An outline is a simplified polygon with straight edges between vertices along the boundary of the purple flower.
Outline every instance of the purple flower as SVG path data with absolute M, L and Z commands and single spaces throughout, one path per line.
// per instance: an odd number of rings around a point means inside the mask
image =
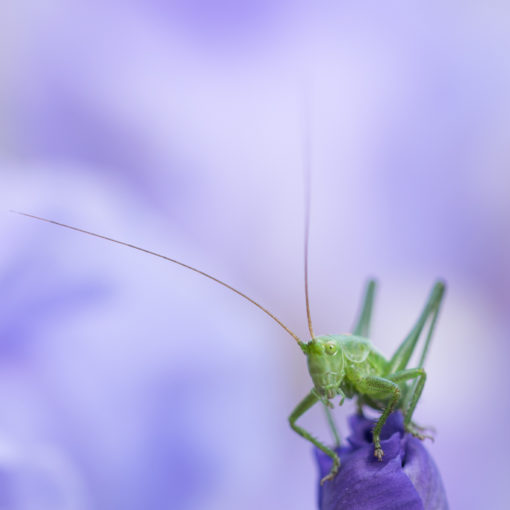
M 352 433 L 348 440 L 348 444 L 338 449 L 341 461 L 341 467 L 337 476 L 319 489 L 319 509 L 326 510 L 447 510 L 448 506 L 445 492 L 439 472 L 433 460 L 420 440 L 404 432 L 402 413 L 396 412 L 391 415 L 382 430 L 381 443 L 384 453 L 383 461 L 379 462 L 373 455 L 372 432 L 375 422 L 364 417 L 355 415 L 350 418 Z M 331 465 L 331 459 L 317 449 L 316 454 L 321 478 L 329 472 Z

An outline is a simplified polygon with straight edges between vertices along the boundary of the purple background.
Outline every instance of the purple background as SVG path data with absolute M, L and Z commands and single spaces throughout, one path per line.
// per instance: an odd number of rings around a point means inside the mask
M 316 333 L 339 333 L 350 329 L 366 276 L 377 275 L 380 283 L 372 341 L 389 356 L 414 322 L 436 277 L 445 277 L 450 287 L 426 368 L 430 376 L 416 415 L 419 422 L 437 427 L 436 443 L 426 443 L 442 473 L 452 509 L 508 508 L 509 461 L 504 440 L 509 422 L 510 190 L 509 6 L 504 2 L 319 2 L 204 0 L 101 2 L 94 0 L 19 0 L 2 3 L 0 18 L 0 198 L 4 211 L 0 220 L 0 509 L 74 510 L 315 508 L 317 474 L 311 447 L 289 429 L 286 416 L 311 387 L 302 356 L 290 337 L 262 313 L 228 291 L 182 269 L 123 248 L 6 213 L 8 209 L 24 210 L 109 235 L 164 253 L 217 275 L 264 304 L 302 337 L 307 337 L 302 279 L 303 187 L 302 91 L 306 80 L 312 105 L 313 159 L 310 274 L 312 312 Z M 303 424 L 325 439 L 329 438 L 320 408 L 303 418 Z M 343 433 L 349 406 L 337 415 Z

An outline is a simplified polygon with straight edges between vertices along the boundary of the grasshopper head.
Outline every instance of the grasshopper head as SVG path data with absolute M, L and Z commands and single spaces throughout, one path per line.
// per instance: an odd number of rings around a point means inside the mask
M 337 394 L 337 390 L 342 382 L 345 374 L 344 367 L 344 358 L 341 337 L 337 336 L 318 336 L 302 346 L 303 350 L 307 356 L 308 368 L 314 384 L 315 388 L 319 394 L 331 399 Z

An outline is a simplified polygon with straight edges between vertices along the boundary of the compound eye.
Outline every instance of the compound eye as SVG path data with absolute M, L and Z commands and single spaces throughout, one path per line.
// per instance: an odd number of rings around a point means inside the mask
M 337 347 L 335 343 L 331 342 L 325 344 L 325 351 L 328 355 L 332 355 L 336 354 L 337 350 Z

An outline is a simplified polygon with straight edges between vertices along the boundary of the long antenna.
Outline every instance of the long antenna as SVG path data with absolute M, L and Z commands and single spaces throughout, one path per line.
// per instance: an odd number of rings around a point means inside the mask
M 310 128 L 311 120 L 308 90 L 306 88 L 304 92 L 303 105 L 304 122 L 303 131 L 303 146 L 305 198 L 305 222 L 304 245 L 304 270 L 305 290 L 306 308 L 309 330 L 312 340 L 315 336 L 313 330 L 310 308 L 308 282 L 308 262 L 309 242 L 310 220 L 311 184 L 311 130 Z
M 137 246 L 126 242 L 121 241 L 99 234 L 65 224 L 52 220 L 26 213 L 12 210 L 10 212 L 62 227 L 115 243 L 124 246 L 152 255 L 176 264 L 195 272 L 216 282 L 239 295 L 247 300 L 264 312 L 283 328 L 286 332 L 292 336 L 300 346 L 303 344 L 299 337 L 293 332 L 274 315 L 261 305 L 245 294 L 219 279 L 196 268 L 179 261 L 166 256 Z

